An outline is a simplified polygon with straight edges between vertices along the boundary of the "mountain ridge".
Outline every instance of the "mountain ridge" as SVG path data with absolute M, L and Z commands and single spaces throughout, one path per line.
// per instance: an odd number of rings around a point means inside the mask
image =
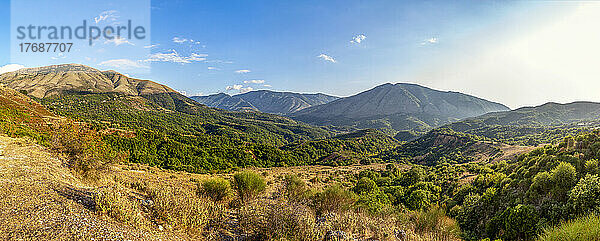
M 386 83 L 352 96 L 338 99 L 329 103 L 304 109 L 289 115 L 294 119 L 317 125 L 354 126 L 358 128 L 379 128 L 387 129 L 390 135 L 402 130 L 416 130 L 422 133 L 433 128 L 450 122 L 491 112 L 511 110 L 500 103 L 493 102 L 477 97 L 457 92 L 443 91 L 436 90 L 416 84 L 400 83 L 393 84 Z
M 208 106 L 222 109 L 235 111 L 246 110 L 261 111 L 261 112 L 285 115 L 313 106 L 324 104 L 339 98 L 337 97 L 320 93 L 311 94 L 299 93 L 285 91 L 283 92 L 267 90 L 257 90 L 235 95 L 230 95 L 223 93 L 216 94 L 205 96 L 192 96 L 190 98 Z
M 103 93 L 120 93 L 128 95 L 144 95 L 174 93 L 178 92 L 169 87 L 149 80 L 142 80 L 129 77 L 112 70 L 103 71 L 95 69 L 91 67 L 79 64 L 63 64 L 59 65 L 55 65 L 31 68 L 26 68 L 11 72 L 0 74 L 0 82 L 10 88 L 22 91 L 27 91 L 27 94 L 37 98 L 42 98 L 71 91 L 78 92 Z

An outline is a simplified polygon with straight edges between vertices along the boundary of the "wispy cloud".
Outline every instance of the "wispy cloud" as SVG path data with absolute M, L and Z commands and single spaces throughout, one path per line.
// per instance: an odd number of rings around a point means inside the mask
M 354 36 L 350 42 L 355 44 L 359 44 L 366 39 L 366 36 L 364 34 L 361 34 Z
M 94 18 L 94 22 L 97 24 L 103 21 L 116 21 L 119 16 L 118 15 L 118 11 L 114 10 L 108 10 L 99 14 L 99 16 L 95 17 Z
M 9 72 L 15 71 L 26 67 L 24 65 L 16 64 L 6 64 L 8 65 L 1 66 L 0 69 L 0 74 L 4 73 Z
M 144 64 L 139 61 L 135 61 L 128 59 L 112 59 L 114 60 L 110 60 L 104 61 L 99 63 L 99 65 L 107 67 L 119 69 L 123 70 L 140 69 L 148 69 L 149 67 L 150 66 Z
M 161 44 L 153 44 L 151 45 L 142 47 L 145 48 L 153 48 L 158 46 Z
M 247 69 L 243 69 L 239 70 L 236 70 L 235 73 L 242 74 L 246 73 L 250 73 L 251 71 Z
M 262 86 L 267 87 L 272 87 L 272 86 L 268 84 L 265 84 Z
M 175 43 L 181 44 L 185 43 L 200 44 L 200 42 L 192 39 L 183 38 L 177 37 L 175 37 L 171 40 Z
M 63 59 L 67 57 L 63 54 L 65 53 L 58 53 L 57 56 L 53 56 L 50 58 L 54 60 Z
M 128 44 L 133 46 L 136 45 L 132 43 L 126 39 L 119 37 L 121 36 L 117 36 L 110 40 L 105 40 L 104 44 L 108 44 L 112 43 L 116 46 L 118 46 L 124 44 Z
M 232 64 L 235 62 L 231 61 L 217 60 L 207 60 L 206 63 L 210 63 L 225 64 Z
M 431 37 L 431 38 L 424 40 L 421 42 L 421 45 L 434 44 L 438 43 L 438 38 L 436 37 Z
M 188 56 L 183 56 L 181 55 L 176 51 L 172 49 L 167 53 L 159 53 L 151 54 L 149 58 L 144 61 L 149 62 L 170 62 L 175 63 L 188 64 L 194 62 L 206 61 L 205 60 L 208 55 L 204 54 L 192 53 L 192 54 Z
M 331 63 L 336 63 L 337 61 L 332 57 L 323 53 L 319 55 L 318 58 L 320 58 L 326 61 L 333 62 Z
M 265 83 L 265 80 L 247 80 L 243 82 L 246 84 L 261 84 Z
M 218 68 L 217 67 L 209 66 L 206 68 L 209 70 L 218 70 Z

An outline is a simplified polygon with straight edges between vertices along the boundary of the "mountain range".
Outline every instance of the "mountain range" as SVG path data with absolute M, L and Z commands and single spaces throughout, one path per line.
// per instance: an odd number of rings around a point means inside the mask
M 384 130 L 387 134 L 395 134 L 400 131 L 407 130 L 423 133 L 435 127 L 462 119 L 477 116 L 491 112 L 506 111 L 511 110 L 504 105 L 461 93 L 435 90 L 415 84 L 408 84 L 404 83 L 392 84 L 387 83 L 350 97 L 343 98 L 321 105 L 311 107 L 292 113 L 290 117 L 308 123 L 318 125 L 351 126 L 361 129 L 368 128 L 376 128 Z
M 276 114 L 289 114 L 309 107 L 328 103 L 340 98 L 319 93 L 315 94 L 306 94 L 287 92 L 280 92 L 265 90 L 258 90 L 232 96 L 222 93 L 206 96 L 192 96 L 190 98 L 208 106 L 229 110 L 239 111 L 242 110 L 251 110 Z

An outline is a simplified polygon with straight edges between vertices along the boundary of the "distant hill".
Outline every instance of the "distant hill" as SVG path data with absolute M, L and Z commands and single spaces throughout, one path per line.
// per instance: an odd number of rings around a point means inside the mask
M 38 98 L 42 98 L 66 92 L 113 93 L 120 93 L 128 95 L 147 95 L 177 92 L 166 86 L 150 81 L 131 78 L 114 71 L 101 71 L 84 65 L 76 64 L 64 64 L 33 68 L 28 68 L 6 73 L 0 75 L 0 82 L 10 88 L 26 91 L 28 95 Z
M 502 112 L 490 113 L 480 116 L 463 120 L 449 124 L 445 127 L 456 131 L 468 133 L 498 140 L 510 143 L 533 145 L 558 141 L 568 135 L 573 135 L 583 131 L 588 131 L 600 126 L 600 103 L 588 102 L 575 102 L 566 104 L 548 103 L 533 107 L 525 107 L 510 111 Z
M 399 84 L 384 84 L 356 95 L 340 99 L 321 105 L 307 108 L 291 114 L 292 118 L 309 123 L 320 125 L 353 126 L 357 128 L 378 128 L 394 136 L 398 131 L 409 130 L 423 133 L 435 127 L 465 118 L 477 116 L 490 112 L 505 111 L 510 109 L 501 104 L 457 92 L 447 92 L 435 90 L 415 84 L 397 83 Z
M 226 110 L 239 111 L 247 110 L 258 111 L 258 109 L 252 105 L 252 104 L 238 96 L 231 96 L 227 94 L 223 93 L 216 94 L 207 96 L 195 96 L 189 97 L 192 99 L 202 104 L 212 107 Z
M 475 161 L 483 161 L 504 160 L 515 159 L 517 155 L 531 150 L 531 147 L 517 146 L 512 146 L 492 141 L 488 139 L 474 135 L 457 132 L 444 128 L 438 128 L 431 131 L 415 140 L 403 144 L 393 149 L 384 152 L 377 157 L 387 161 L 405 161 L 425 165 L 433 166 L 442 163 L 457 164 Z
M 289 92 L 280 92 L 265 90 L 258 90 L 232 96 L 223 93 L 206 96 L 193 96 L 191 98 L 207 106 L 236 111 L 245 110 L 254 110 L 267 113 L 280 114 L 289 114 L 309 107 L 328 103 L 340 98 L 319 93 L 315 94 L 305 94 Z

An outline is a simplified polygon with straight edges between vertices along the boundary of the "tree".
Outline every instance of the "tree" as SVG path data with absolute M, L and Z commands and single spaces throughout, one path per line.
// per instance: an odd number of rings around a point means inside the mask
M 425 190 L 418 189 L 410 193 L 409 197 L 407 198 L 407 202 L 406 204 L 409 209 L 414 210 L 422 210 L 430 206 L 431 204 L 430 196 L 432 196 L 432 195 L 429 191 Z
M 535 236 L 538 229 L 537 225 L 538 219 L 537 215 L 534 208 L 532 206 L 520 204 L 515 207 L 511 209 L 505 224 L 506 233 L 505 234 L 507 239 L 527 240 L 531 240 Z
M 600 213 L 600 178 L 596 175 L 592 175 L 588 174 L 577 183 L 569 193 L 569 201 L 575 209 L 576 214 L 582 214 L 595 211 Z
M 372 180 L 370 178 L 364 177 L 357 182 L 357 183 L 353 190 L 354 192 L 358 194 L 369 193 L 373 192 L 378 189 L 378 187 L 376 183 Z
M 565 201 L 567 197 L 569 190 L 574 186 L 577 181 L 577 173 L 575 167 L 568 163 L 564 162 L 560 162 L 558 166 L 553 169 L 552 172 L 551 178 L 553 186 L 552 193 L 557 200 Z

